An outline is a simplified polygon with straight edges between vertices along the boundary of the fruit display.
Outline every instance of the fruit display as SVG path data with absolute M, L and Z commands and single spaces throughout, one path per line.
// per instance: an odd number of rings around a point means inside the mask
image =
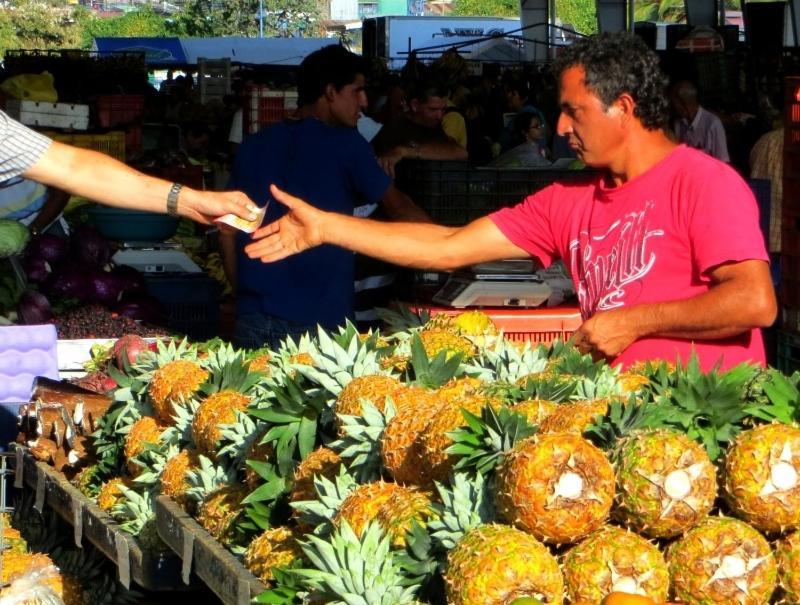
M 284 341 L 277 350 L 242 350 L 220 341 L 196 344 L 164 339 L 151 348 L 119 343 L 109 373 L 115 382 L 111 404 L 96 424 L 73 480 L 147 548 L 163 548 L 153 531 L 156 496 L 168 495 L 269 588 L 256 603 L 358 603 L 451 605 L 685 603 L 797 603 L 800 518 L 800 377 L 749 365 L 703 373 L 694 358 L 682 366 L 650 363 L 620 371 L 559 341 L 548 346 L 508 341 L 486 316 L 473 312 L 454 318 L 418 316 L 404 325 L 395 318 L 391 332 L 360 334 L 352 325 Z

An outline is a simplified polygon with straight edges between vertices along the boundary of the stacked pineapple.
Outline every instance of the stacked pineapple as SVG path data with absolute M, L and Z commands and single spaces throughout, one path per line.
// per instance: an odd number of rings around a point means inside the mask
M 298 602 L 505 604 L 529 597 L 543 603 L 598 603 L 612 591 L 648 596 L 658 603 L 676 597 L 687 603 L 765 603 L 777 598 L 795 603 L 800 593 L 800 480 L 799 378 L 743 366 L 724 373 L 702 373 L 694 361 L 681 368 L 651 363 L 622 372 L 582 355 L 564 343 L 535 347 L 507 342 L 486 316 L 473 313 L 454 319 L 403 316 L 394 333 L 359 335 L 352 325 L 285 342 L 278 351 L 237 351 L 223 345 L 204 352 L 185 343 L 166 345 L 134 366 L 99 437 L 100 480 L 117 487 L 109 509 L 138 532 L 152 494 L 169 494 L 279 595 L 295 594 Z

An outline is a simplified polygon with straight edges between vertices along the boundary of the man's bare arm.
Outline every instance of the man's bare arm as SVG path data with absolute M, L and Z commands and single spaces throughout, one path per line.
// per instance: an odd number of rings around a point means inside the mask
M 609 357 L 615 357 L 636 340 L 647 337 L 658 337 L 713 340 L 727 338 L 757 327 L 767 327 L 774 322 L 777 312 L 777 304 L 767 262 L 758 260 L 750 260 L 718 266 L 710 274 L 713 284 L 709 291 L 690 299 L 632 306 L 595 314 L 582 325 L 575 336 L 575 341 L 579 348 L 597 351 Z

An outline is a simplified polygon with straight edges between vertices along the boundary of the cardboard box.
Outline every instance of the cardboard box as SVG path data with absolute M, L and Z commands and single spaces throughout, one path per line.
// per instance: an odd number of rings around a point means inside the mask
M 28 126 L 63 128 L 78 130 L 87 130 L 89 122 L 89 106 L 80 104 L 50 103 L 12 99 L 6 101 L 6 113 L 13 118 Z

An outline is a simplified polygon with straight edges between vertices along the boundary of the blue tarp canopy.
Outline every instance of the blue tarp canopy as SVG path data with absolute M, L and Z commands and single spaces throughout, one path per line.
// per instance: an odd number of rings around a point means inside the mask
M 143 52 L 145 56 L 145 63 L 150 66 L 178 66 L 187 64 L 187 59 L 180 38 L 144 37 L 132 37 L 120 38 L 105 37 L 94 39 L 93 50 L 100 52 Z
M 264 38 L 219 37 L 215 38 L 94 38 L 94 50 L 101 52 L 124 51 L 145 53 L 145 61 L 148 66 L 162 67 L 197 64 L 198 59 L 230 59 L 232 63 L 297 66 L 309 54 L 325 46 L 338 43 L 337 39 L 323 38 Z

